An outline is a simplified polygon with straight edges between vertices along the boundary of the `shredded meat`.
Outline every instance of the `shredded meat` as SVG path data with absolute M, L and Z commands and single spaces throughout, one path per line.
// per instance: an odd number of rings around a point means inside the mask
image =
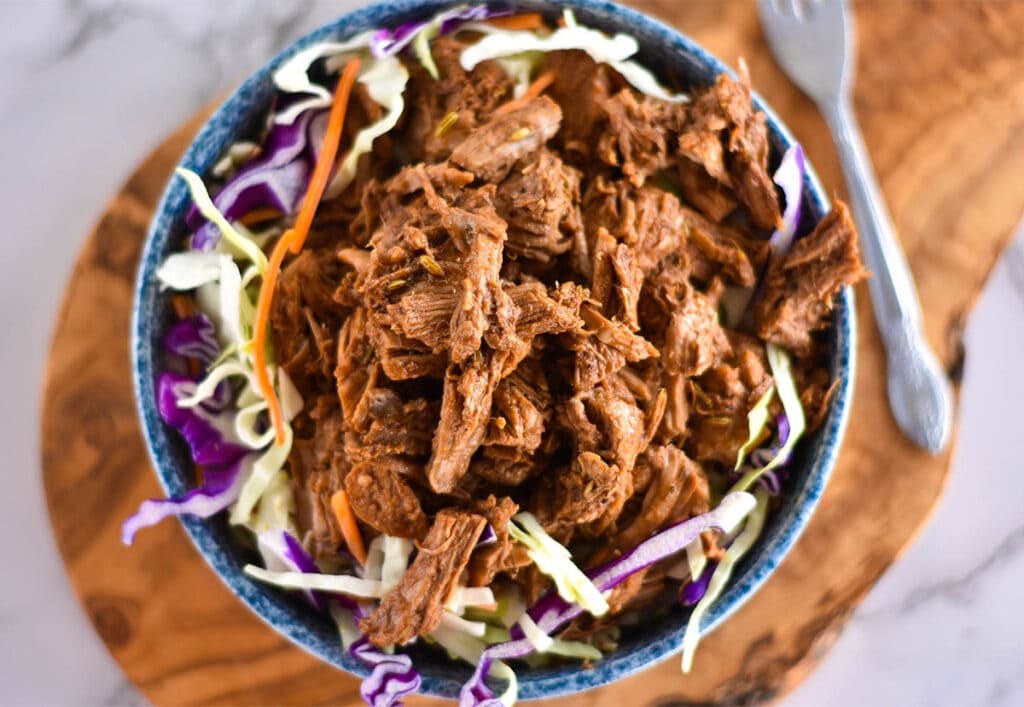
M 765 278 L 765 290 L 755 310 L 759 337 L 802 355 L 810 354 L 812 345 L 812 332 L 826 326 L 833 298 L 844 285 L 852 284 L 865 276 L 860 260 L 855 229 L 846 206 L 840 202 L 834 202 L 832 210 L 806 238 L 798 240 L 784 258 L 772 260 Z
M 562 112 L 558 105 L 549 98 L 542 96 L 531 101 L 523 107 L 498 116 L 471 132 L 453 151 L 450 160 L 455 164 L 474 174 L 477 178 L 487 182 L 497 182 L 506 176 L 514 164 L 538 151 L 558 130 L 562 117 Z
M 427 476 L 432 489 L 438 493 L 453 493 L 469 468 L 471 458 L 484 439 L 490 414 L 493 394 L 499 382 L 499 376 L 493 356 L 490 364 L 474 364 L 462 369 L 453 365 L 446 374 L 441 411 L 441 421 L 435 434 L 431 457 L 427 467 Z
M 554 153 L 547 149 L 542 149 L 522 162 L 499 186 L 496 203 L 498 213 L 507 221 L 509 230 L 506 252 L 514 257 L 528 258 L 546 263 L 569 250 L 574 238 L 578 238 L 583 227 L 579 207 L 579 191 L 580 173 L 567 165 Z
M 678 140 L 678 147 L 681 155 L 703 166 L 709 176 L 732 189 L 746 206 L 754 223 L 762 229 L 774 229 L 780 224 L 781 216 L 773 184 L 767 170 L 768 142 L 765 115 L 753 110 L 749 85 L 722 74 L 711 88 L 696 99 L 688 114 L 688 120 Z
M 381 535 L 412 539 L 417 545 L 409 570 L 359 626 L 377 646 L 403 644 L 438 627 L 444 605 L 455 586 L 515 586 L 531 604 L 552 584 L 507 532 L 512 515 L 527 510 L 587 568 L 617 557 L 668 525 L 709 510 L 709 483 L 725 485 L 749 432 L 748 413 L 772 385 L 766 346 L 773 342 L 795 355 L 793 373 L 811 427 L 824 420 L 835 383 L 827 375 L 823 331 L 838 290 L 863 277 L 853 224 L 841 202 L 785 255 L 769 255 L 768 234 L 779 224 L 780 204 L 769 171 L 773 153 L 763 115 L 754 108 L 748 84 L 722 75 L 712 86 L 693 88 L 691 103 L 671 103 L 639 93 L 613 69 L 576 50 L 548 52 L 535 70 L 554 74 L 545 91 L 507 106 L 517 88 L 501 62 L 486 60 L 467 72 L 459 61 L 469 33 L 456 33 L 431 40 L 436 79 L 413 56 L 400 57 L 409 72 L 404 112 L 394 130 L 376 141 L 343 195 L 320 204 L 304 251 L 286 256 L 269 315 L 274 358 L 303 397 L 303 409 L 291 422 L 294 439 L 288 462 L 301 541 L 324 567 L 345 562 L 345 542 L 330 500 L 343 489 L 367 542 Z M 563 634 L 589 638 L 674 587 L 659 564 L 629 578 L 610 594 L 610 616 L 576 620 Z M 384 115 L 381 105 L 359 84 L 342 137 L 343 151 L 363 127 Z M 713 532 L 704 537 L 709 557 L 723 552 Z M 496 540 L 476 546 L 487 524 Z M 781 405 L 771 403 L 772 430 Z
M 363 462 L 354 466 L 347 476 L 345 486 L 353 512 L 359 519 L 373 528 L 377 532 L 392 536 L 419 539 L 427 532 L 428 521 L 418 499 L 406 480 L 386 466 Z
M 663 366 L 666 372 L 673 375 L 699 376 L 731 349 L 724 330 L 719 321 L 717 307 L 709 297 L 689 287 L 678 306 L 674 307 L 665 330 L 664 348 L 662 352 Z
M 630 549 L 667 523 L 686 518 L 706 511 L 708 503 L 708 489 L 706 477 L 699 465 L 688 458 L 683 451 L 671 445 L 649 448 L 645 454 L 644 465 L 650 469 L 653 478 L 644 495 L 642 509 L 629 525 L 619 532 L 615 540 L 616 547 L 624 551 Z
M 386 594 L 377 609 L 360 621 L 359 628 L 377 646 L 400 645 L 434 630 L 440 623 L 442 610 L 470 559 L 474 547 L 487 522 L 482 515 L 449 509 L 444 509 L 438 513 L 415 558 L 396 587 Z
M 471 508 L 484 517 L 495 534 L 494 542 L 476 548 L 472 554 L 468 568 L 469 577 L 468 586 L 488 586 L 499 572 L 515 566 L 515 559 L 511 557 L 514 545 L 508 533 L 508 524 L 512 516 L 518 511 L 519 507 L 510 497 L 504 497 L 497 499 L 492 495 L 483 500 L 475 502 Z
M 590 523 L 594 532 L 600 533 L 615 521 L 632 492 L 632 479 L 630 474 L 622 471 L 618 466 L 606 462 L 598 455 L 592 452 L 582 452 L 571 465 L 557 472 L 551 486 L 539 486 L 534 506 L 536 515 L 547 531 L 555 537 L 567 541 L 571 538 L 577 525 Z

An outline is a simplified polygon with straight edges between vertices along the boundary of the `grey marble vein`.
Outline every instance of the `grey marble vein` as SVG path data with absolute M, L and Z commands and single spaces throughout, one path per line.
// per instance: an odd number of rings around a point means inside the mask
M 93 41 L 104 36 L 114 29 L 130 9 L 117 5 L 101 5 L 83 0 L 64 0 L 62 10 L 63 18 L 72 28 L 72 33 L 56 47 L 53 56 L 57 59 L 71 59 Z
M 957 573 L 952 577 L 920 585 L 912 591 L 897 604 L 872 611 L 861 612 L 860 617 L 865 620 L 890 617 L 894 615 L 902 615 L 924 608 L 931 602 L 939 598 L 956 603 L 961 606 L 974 604 L 976 595 L 977 584 L 990 574 L 994 573 L 1014 560 L 1024 549 L 1024 525 L 1014 530 L 993 546 L 981 538 L 976 538 L 979 548 L 985 552 L 978 561 L 965 571 Z

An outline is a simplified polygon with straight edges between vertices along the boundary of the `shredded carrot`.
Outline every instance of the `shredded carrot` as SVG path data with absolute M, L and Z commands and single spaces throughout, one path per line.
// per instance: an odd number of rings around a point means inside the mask
M 512 100 L 500 106 L 495 110 L 494 115 L 498 116 L 506 114 L 522 107 L 538 96 L 552 84 L 555 78 L 554 72 L 550 71 L 546 71 L 538 76 L 527 88 L 525 92 L 518 98 Z
M 359 58 L 354 58 L 346 64 L 337 87 L 322 147 L 294 226 L 295 238 L 291 249 L 292 253 L 298 253 L 303 246 L 311 226 L 316 211 L 327 185 L 334 166 L 346 113 L 349 96 L 360 67 Z
M 501 29 L 512 30 L 536 30 L 546 27 L 543 17 L 537 13 L 524 13 L 507 16 L 491 18 L 486 23 Z
M 342 535 L 349 550 L 361 564 L 366 565 L 367 555 L 355 517 L 351 509 L 346 491 L 341 488 L 331 496 L 330 503 L 337 519 Z
M 253 326 L 253 354 L 255 371 L 259 387 L 268 405 L 268 410 L 275 433 L 275 443 L 281 447 L 285 442 L 285 424 L 280 403 L 267 370 L 266 351 L 266 338 L 271 306 L 279 272 L 287 251 L 299 253 L 311 226 L 315 212 L 325 189 L 337 154 L 348 101 L 360 64 L 359 59 L 352 59 L 347 64 L 338 82 L 323 144 L 293 229 L 286 231 L 279 239 L 272 250 L 259 292 Z
M 255 209 L 239 218 L 238 222 L 246 226 L 280 217 L 282 213 L 276 209 L 267 207 Z
M 268 410 L 275 433 L 276 446 L 283 446 L 285 439 L 285 430 L 282 410 L 267 369 L 266 352 L 266 337 L 272 298 L 281 265 L 294 236 L 294 232 L 290 230 L 283 233 L 272 250 L 258 296 L 253 329 L 253 347 L 254 367 L 258 385 L 268 405 Z

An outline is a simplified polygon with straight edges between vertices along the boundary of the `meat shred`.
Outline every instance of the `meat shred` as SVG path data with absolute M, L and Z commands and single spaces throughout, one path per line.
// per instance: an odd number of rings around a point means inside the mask
M 366 539 L 382 534 L 413 539 L 418 550 L 407 572 L 360 627 L 377 646 L 403 644 L 436 628 L 449 593 L 458 585 L 516 584 L 530 602 L 551 584 L 507 533 L 511 516 L 528 510 L 585 565 L 612 558 L 666 526 L 708 510 L 709 475 L 727 475 L 748 435 L 747 414 L 773 382 L 767 365 L 766 342 L 796 353 L 795 375 L 812 424 L 825 414 L 831 389 L 816 332 L 828 326 L 833 299 L 842 287 L 863 278 L 853 225 L 842 202 L 783 257 L 768 256 L 767 237 L 780 221 L 780 204 L 769 173 L 769 145 L 764 116 L 753 108 L 748 83 L 721 76 L 712 87 L 694 90 L 691 104 L 672 104 L 639 94 L 611 69 L 577 50 L 548 53 L 540 69 L 555 73 L 546 94 L 498 111 L 513 95 L 513 82 L 498 63 L 485 60 L 468 73 L 459 64 L 460 40 L 448 36 L 432 41 L 438 81 L 411 58 L 405 113 L 396 129 L 363 160 L 353 186 L 339 200 L 321 205 L 307 250 L 285 263 L 270 314 L 274 356 L 303 395 L 306 407 L 292 423 L 295 439 L 289 460 L 299 529 L 317 560 L 337 559 L 344 542 L 329 499 L 344 488 Z M 655 565 L 611 593 L 612 615 L 649 603 L 667 584 L 664 569 Z M 742 320 L 723 322 L 719 301 L 730 287 L 754 296 Z M 380 114 L 376 104 L 360 93 L 346 135 Z M 589 636 L 613 619 L 575 621 L 565 635 Z M 496 541 L 476 546 L 487 524 Z

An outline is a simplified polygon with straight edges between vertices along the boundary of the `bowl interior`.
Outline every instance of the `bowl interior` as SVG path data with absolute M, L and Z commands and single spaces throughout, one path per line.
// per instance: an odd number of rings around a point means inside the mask
M 759 544 L 738 566 L 728 589 L 707 613 L 703 631 L 710 631 L 743 603 L 778 565 L 803 530 L 833 468 L 846 423 L 851 398 L 855 351 L 854 302 L 848 287 L 837 300 L 831 337 L 830 373 L 839 383 L 823 425 L 801 445 L 779 509 L 770 516 Z M 160 481 L 169 495 L 183 494 L 191 484 L 191 463 L 184 443 L 160 421 L 156 410 L 154 380 L 162 365 L 159 342 L 170 320 L 170 308 L 157 287 L 154 272 L 164 257 L 179 247 L 185 234 L 184 216 L 189 202 L 184 184 L 175 178 L 167 188 L 151 225 L 140 268 L 133 319 L 133 364 L 137 399 L 147 444 Z M 365 677 L 369 668 L 343 651 L 330 619 L 311 610 L 298 596 L 266 587 L 241 574 L 241 566 L 258 558 L 243 537 L 231 528 L 222 515 L 208 521 L 183 519 L 184 526 L 202 554 L 227 585 L 263 619 L 309 652 L 349 672 Z M 270 72 L 285 57 L 314 42 L 347 37 L 370 28 L 389 26 L 430 14 L 453 3 L 440 0 L 395 0 L 358 10 L 304 37 L 249 78 L 206 123 L 180 164 L 203 175 L 232 141 L 256 129 L 269 107 L 273 93 Z M 665 617 L 624 630 L 620 648 L 588 670 L 572 666 L 543 669 L 519 668 L 520 696 L 525 699 L 563 695 L 607 683 L 644 668 L 679 650 L 689 610 L 677 609 Z M 558 5 L 572 8 L 581 22 L 610 32 L 621 31 L 635 35 L 641 46 L 640 60 L 664 80 L 681 88 L 711 84 L 719 73 L 732 71 L 688 38 L 640 13 L 600 0 L 568 0 Z M 453 698 L 472 670 L 427 647 L 412 647 L 409 651 L 423 677 L 423 692 Z M 801 231 L 809 230 L 828 210 L 827 198 L 810 167 L 803 185 L 805 203 Z M 767 114 L 774 161 L 793 141 L 788 131 L 755 94 L 756 107 Z M 560 7 L 537 0 L 516 0 L 499 4 L 518 10 L 556 14 Z

